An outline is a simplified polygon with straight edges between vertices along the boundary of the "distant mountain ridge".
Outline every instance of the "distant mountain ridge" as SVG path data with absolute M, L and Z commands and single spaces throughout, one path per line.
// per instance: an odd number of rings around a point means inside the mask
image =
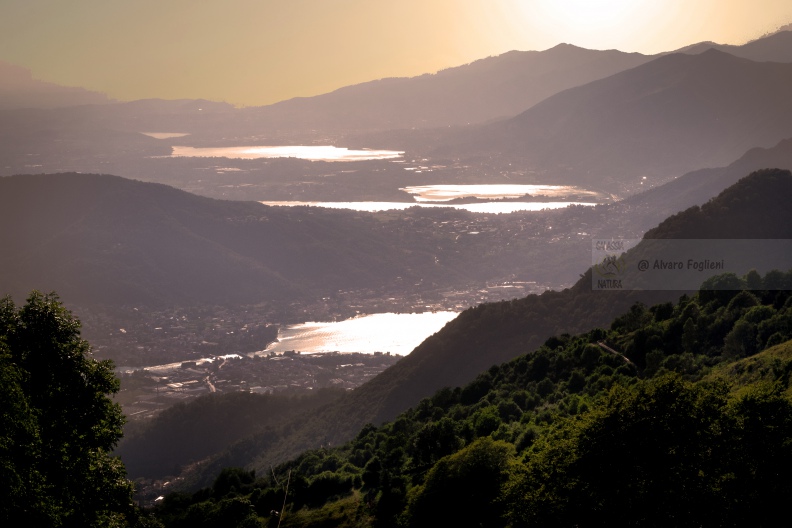
M 619 210 L 629 210 L 634 222 L 642 224 L 643 220 L 638 218 L 650 211 L 653 216 L 661 214 L 665 217 L 693 206 L 703 204 L 743 178 L 745 174 L 764 168 L 771 167 L 792 170 L 792 138 L 788 138 L 769 148 L 753 148 L 727 166 L 718 168 L 711 168 L 690 172 L 663 185 L 629 197 L 613 206 Z M 646 225 L 647 229 L 652 226 Z
M 0 295 L 11 294 L 23 299 L 31 289 L 55 291 L 76 304 L 109 305 L 142 305 L 241 304 L 297 297 L 348 288 L 375 287 L 399 277 L 411 278 L 417 269 L 425 280 L 455 277 L 460 271 L 435 265 L 434 254 L 416 247 L 406 250 L 379 232 L 375 221 L 361 222 L 351 214 L 323 209 L 268 207 L 258 203 L 215 200 L 194 195 L 160 184 L 145 183 L 108 175 L 76 174 L 28 175 L 0 178 Z
M 434 73 L 408 78 L 387 78 L 345 87 L 326 94 L 288 100 L 262 107 L 251 108 L 246 111 L 256 118 L 281 128 L 303 127 L 346 129 L 374 128 L 380 130 L 403 128 L 426 128 L 475 124 L 516 115 L 555 94 L 644 64 L 659 57 L 615 50 L 591 50 L 568 44 L 560 44 L 544 51 L 512 51 Z M 755 61 L 792 62 L 792 31 L 782 31 L 739 46 L 701 43 L 682 48 L 673 53 L 697 54 L 712 48 Z
M 703 42 L 684 47 L 674 53 L 698 54 L 712 48 L 739 57 L 760 62 L 792 62 L 792 30 L 783 30 L 749 42 L 742 45 L 727 45 L 710 42 Z
M 35 171 L 43 160 L 47 171 L 111 172 L 157 180 L 157 172 L 141 166 L 157 163 L 140 161 L 168 156 L 174 140 L 156 140 L 141 132 L 172 132 L 188 134 L 174 143 L 195 146 L 241 145 L 241 141 L 280 143 L 321 141 L 342 146 L 406 150 L 408 158 L 432 158 L 447 166 L 464 159 L 463 164 L 486 165 L 488 170 L 521 172 L 521 183 L 570 183 L 624 196 L 666 181 L 693 170 L 725 165 L 752 147 L 767 148 L 792 135 L 792 108 L 786 92 L 792 68 L 790 63 L 754 62 L 713 50 L 698 55 L 670 54 L 659 57 L 584 49 L 564 44 L 539 52 L 512 52 L 415 78 L 372 81 L 319 96 L 282 102 L 265 107 L 245 108 L 202 100 L 145 100 L 115 104 L 3 110 L 0 119 L 0 155 L 9 161 L 5 174 Z M 783 54 L 792 32 L 786 31 L 731 49 L 749 56 L 752 48 Z
M 750 61 L 711 49 L 699 55 L 676 54 L 664 56 L 632 69 L 556 94 L 510 120 L 447 133 L 436 148 L 412 145 L 416 152 L 441 157 L 480 157 L 507 156 L 537 173 L 549 183 L 581 185 L 613 192 L 637 191 L 645 176 L 654 185 L 695 169 L 724 165 L 755 146 L 768 147 L 792 135 L 792 100 L 786 88 L 792 83 L 792 64 Z
M 191 105 L 205 106 L 209 112 L 240 120 L 235 125 L 261 130 L 331 129 L 335 130 L 415 128 L 426 128 L 473 124 L 512 117 L 556 93 L 636 67 L 659 57 L 615 50 L 592 50 L 565 43 L 542 51 L 514 51 L 477 60 L 471 63 L 413 77 L 379 79 L 340 88 L 325 94 L 291 99 L 264 106 L 235 109 L 224 103 L 197 100 L 170 101 L 144 100 L 121 104 L 109 114 L 117 118 L 133 108 L 144 121 L 166 123 L 165 116 L 189 115 Z M 0 110 L 15 108 L 48 108 L 113 102 L 105 94 L 75 87 L 67 87 L 34 79 L 27 69 L 0 60 Z M 712 48 L 755 61 L 792 62 L 792 32 L 787 29 L 738 46 L 704 42 L 691 45 L 669 53 L 697 54 Z M 200 120 L 192 123 L 193 127 L 203 125 Z
M 341 88 L 330 93 L 306 98 L 297 98 L 267 106 L 247 109 L 245 113 L 267 125 L 292 129 L 302 127 L 344 130 L 410 128 L 426 128 L 477 123 L 515 115 L 558 91 L 602 78 L 646 62 L 652 58 L 636 53 L 626 53 L 614 50 L 602 51 L 585 49 L 567 44 L 561 44 L 544 51 L 513 51 L 497 56 L 478 60 L 472 63 L 410 78 L 388 78 Z
M 387 78 L 345 87 L 326 94 L 283 101 L 268 106 L 236 108 L 226 103 L 197 100 L 167 100 L 149 99 L 111 104 L 101 110 L 75 116 L 80 122 L 87 118 L 107 127 L 128 131 L 143 127 L 211 136 L 221 130 L 220 134 L 292 134 L 296 132 L 385 130 L 395 128 L 426 128 L 475 123 L 513 116 L 558 91 L 609 76 L 652 59 L 648 56 L 611 50 L 589 50 L 566 44 L 561 44 L 545 51 L 514 51 L 437 72 L 409 78 Z M 80 89 L 69 89 L 32 80 L 27 70 L 7 65 L 9 79 L 19 79 L 18 85 L 26 88 L 29 98 L 42 89 L 84 94 L 84 103 L 108 102 L 106 97 Z M 0 63 L 0 110 L 31 107 L 48 108 L 79 104 L 75 98 L 54 104 L 32 98 L 22 104 L 22 90 L 3 92 L 4 63 Z
M 109 104 L 112 100 L 104 94 L 78 87 L 68 87 L 35 79 L 28 69 L 0 60 L 0 110 L 14 108 L 49 108 L 93 104 Z

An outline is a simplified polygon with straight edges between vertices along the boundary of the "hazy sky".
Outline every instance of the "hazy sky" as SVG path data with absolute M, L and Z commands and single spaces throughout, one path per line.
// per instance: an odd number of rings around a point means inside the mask
M 671 50 L 704 40 L 738 45 L 792 22 L 792 0 L 173 0 L 0 0 L 0 59 L 28 67 L 37 78 L 66 85 L 83 86 L 126 100 L 150 97 L 173 98 L 204 98 L 246 105 L 264 104 L 292 97 L 320 94 L 348 84 L 390 76 L 408 76 L 434 71 L 514 49 L 539 51 L 563 42 L 596 49 L 617 49 L 650 53 Z

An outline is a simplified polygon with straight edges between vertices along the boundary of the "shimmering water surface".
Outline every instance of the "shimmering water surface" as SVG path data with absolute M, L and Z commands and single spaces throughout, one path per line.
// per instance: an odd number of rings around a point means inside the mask
M 140 132 L 143 134 L 156 139 L 166 139 L 184 137 L 190 135 L 189 133 L 184 133 L 162 132 Z
M 304 353 L 347 352 L 358 352 L 363 353 L 386 352 L 398 355 L 407 355 L 426 338 L 438 331 L 448 322 L 456 317 L 459 313 L 447 311 L 417 313 L 385 313 L 365 315 L 337 322 L 311 322 L 283 327 L 279 330 L 278 341 L 257 354 L 281 353 L 292 350 Z M 146 369 L 161 374 L 181 368 L 182 361 L 173 363 L 140 367 L 116 367 L 117 373 Z M 211 358 L 193 359 L 199 366 L 205 363 L 215 361 Z M 239 357 L 236 353 L 221 357 Z
M 373 201 L 357 202 L 270 201 L 261 201 L 264 205 L 283 206 L 311 206 L 372 212 L 390 210 L 402 210 L 412 207 L 449 207 L 479 213 L 509 213 L 523 211 L 538 211 L 546 209 L 558 209 L 573 205 L 593 206 L 604 196 L 597 192 L 571 186 L 551 185 L 512 185 L 496 184 L 462 185 L 443 184 L 438 185 L 415 186 L 400 188 L 413 196 L 414 202 L 377 202 Z M 523 197 L 524 196 L 539 196 L 556 199 L 552 201 L 528 201 L 516 202 L 503 200 Z M 476 203 L 442 203 L 461 198 L 474 198 L 493 201 Z M 578 201 L 581 197 L 589 198 L 593 201 Z
M 407 355 L 426 338 L 439 330 L 449 321 L 456 317 L 457 312 L 442 312 L 408 313 L 401 314 L 393 313 L 370 314 L 338 322 L 309 322 L 279 329 L 278 342 L 271 344 L 264 353 L 273 351 L 279 353 L 293 350 L 305 353 L 340 352 L 388 352 L 399 355 Z
M 486 213 L 493 214 L 526 211 L 537 211 L 545 209 L 558 209 L 573 205 L 595 206 L 595 202 L 493 202 L 466 204 L 446 204 L 448 205 L 407 202 L 313 202 L 291 201 L 262 201 L 261 204 L 276 206 L 310 206 L 371 212 L 390 210 L 403 210 L 412 207 L 430 207 L 453 208 L 478 213 Z
M 463 185 L 441 184 L 439 185 L 411 186 L 399 189 L 414 196 L 415 200 L 419 202 L 428 202 L 449 201 L 454 199 L 465 198 L 494 199 L 519 198 L 527 195 L 532 196 L 545 196 L 551 198 L 562 199 L 569 195 L 598 197 L 599 193 L 572 186 L 560 185 L 499 184 L 481 184 Z
M 172 157 L 221 157 L 241 159 L 280 158 L 296 158 L 313 161 L 354 161 L 396 159 L 402 156 L 404 152 L 385 150 L 353 150 L 331 146 L 250 146 L 199 148 L 180 146 L 173 146 Z

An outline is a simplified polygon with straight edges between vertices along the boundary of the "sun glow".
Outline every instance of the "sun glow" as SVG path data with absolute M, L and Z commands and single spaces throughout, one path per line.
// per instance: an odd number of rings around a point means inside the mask
M 678 14 L 676 7 L 678 2 L 665 3 L 648 0 L 535 0 L 514 2 L 512 6 L 517 8 L 515 13 L 523 26 L 533 28 L 556 42 L 563 41 L 585 47 L 601 49 L 608 47 L 625 47 L 623 43 L 641 41 L 656 33 L 666 20 Z
M 37 79 L 105 92 L 117 99 L 164 98 L 169 99 L 200 98 L 246 105 L 268 104 L 298 96 L 312 96 L 352 84 L 388 77 L 420 75 L 514 50 L 545 50 L 563 42 L 591 49 L 615 49 L 645 53 L 667 52 L 704 40 L 727 44 L 741 44 L 792 22 L 792 0 L 485 0 L 404 0 L 397 2 L 350 0 L 331 2 L 300 0 L 287 2 L 240 0 L 209 2 L 138 0 L 134 2 L 1 0 L 0 5 L 0 59 L 29 68 Z
M 647 22 L 647 14 L 654 9 L 650 6 L 657 3 L 638 0 L 540 0 L 537 5 L 541 19 L 552 26 L 554 30 L 563 33 L 573 34 L 584 41 L 593 38 L 601 39 L 607 35 L 616 40 L 627 36 L 635 31 L 637 27 Z
M 642 9 L 641 4 L 646 3 L 633 0 L 540 0 L 537 4 L 537 10 L 550 22 L 564 26 L 573 31 L 584 31 L 592 29 L 600 30 L 606 26 L 620 27 Z

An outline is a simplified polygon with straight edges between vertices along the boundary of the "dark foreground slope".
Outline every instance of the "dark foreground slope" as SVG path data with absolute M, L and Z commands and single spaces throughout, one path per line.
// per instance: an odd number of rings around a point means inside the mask
M 352 214 L 319 209 L 267 207 L 253 202 L 233 202 L 203 198 L 159 184 L 143 183 L 112 176 L 73 174 L 32 175 L 0 178 L 0 292 L 21 297 L 33 289 L 55 291 L 77 305 L 169 305 L 249 303 L 298 297 L 310 290 L 312 296 L 337 289 L 375 287 L 400 277 L 409 278 L 419 269 L 422 279 L 455 277 L 457 271 L 437 265 L 428 250 L 402 248 L 379 231 L 376 221 L 357 218 Z
M 262 468 L 320 444 L 341 442 L 350 438 L 366 423 L 380 423 L 391 419 L 441 388 L 463 385 L 491 366 L 532 351 L 552 335 L 580 332 L 605 325 L 638 301 L 648 305 L 675 300 L 684 292 L 670 291 L 592 291 L 590 269 L 574 287 L 560 292 L 551 291 L 517 300 L 484 304 L 464 312 L 395 365 L 337 402 L 314 414 L 296 419 L 286 434 L 271 432 L 266 435 L 254 436 L 232 447 L 213 462 L 208 474 L 226 465 L 245 465 Z M 792 172 L 778 170 L 766 170 L 751 174 L 703 206 L 692 208 L 660 224 L 654 232 L 657 237 L 670 236 L 685 237 L 691 232 L 700 238 L 792 238 L 792 210 L 786 206 L 792 195 Z M 739 219 L 740 232 L 732 231 L 732 219 Z

